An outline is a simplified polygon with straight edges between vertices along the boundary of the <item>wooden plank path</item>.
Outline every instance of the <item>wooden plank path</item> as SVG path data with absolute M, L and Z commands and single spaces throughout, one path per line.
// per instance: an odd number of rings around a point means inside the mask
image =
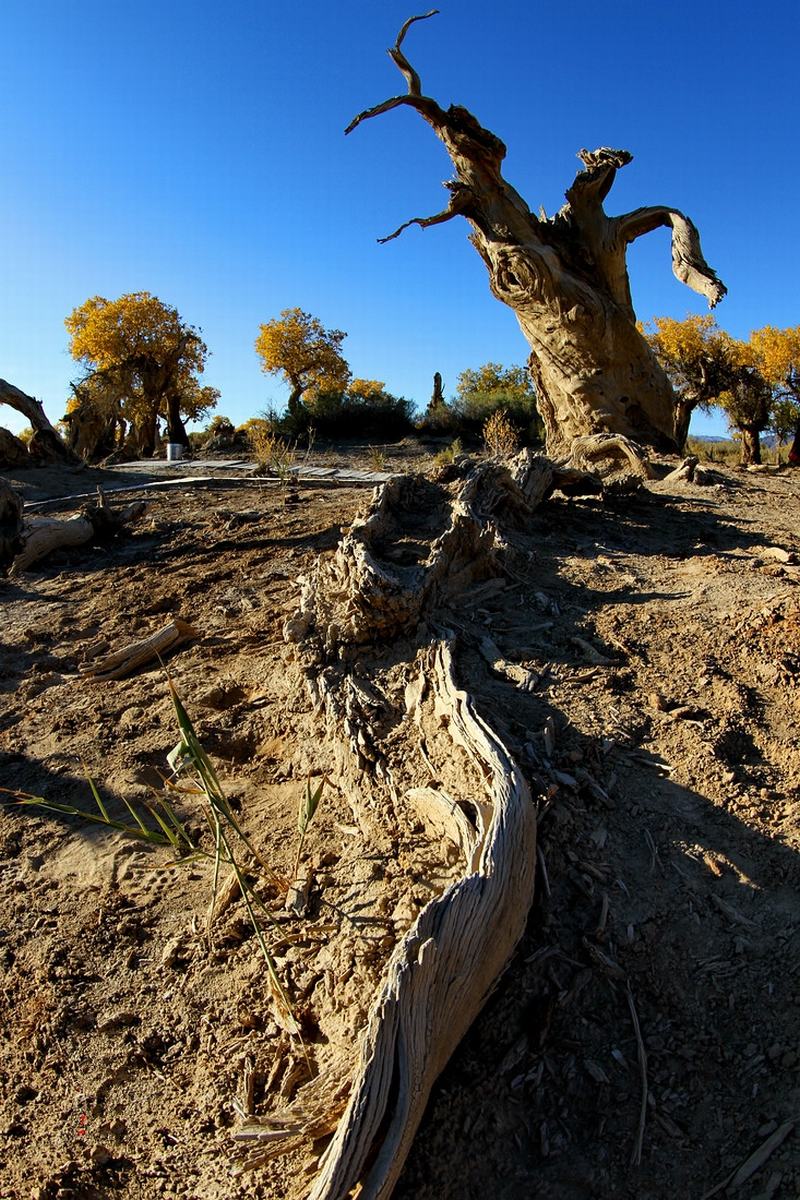
M 114 472 L 124 470 L 133 477 L 137 474 L 162 475 L 167 477 L 128 484 L 102 488 L 106 496 L 156 490 L 167 490 L 194 487 L 224 488 L 246 486 L 273 487 L 282 482 L 276 474 L 228 474 L 229 471 L 239 470 L 250 465 L 242 460 L 216 461 L 141 462 L 115 465 Z M 394 473 L 383 471 L 354 470 L 345 468 L 302 466 L 292 472 L 299 482 L 311 485 L 325 485 L 363 487 L 376 487 L 390 479 Z M 96 489 L 89 491 L 24 503 L 24 510 L 32 512 L 60 508 L 73 503 L 96 498 Z M 216 470 L 216 474 L 201 473 L 210 467 Z

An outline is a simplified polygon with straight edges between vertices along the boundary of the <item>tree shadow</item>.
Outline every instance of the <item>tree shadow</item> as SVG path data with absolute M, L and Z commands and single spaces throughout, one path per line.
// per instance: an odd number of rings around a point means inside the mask
M 541 510 L 507 553 L 509 588 L 469 615 L 459 652 L 460 676 L 487 719 L 512 748 L 529 778 L 540 815 L 538 890 L 525 936 L 496 990 L 435 1086 L 396 1193 L 397 1200 L 447 1200 L 484 1194 L 503 1199 L 699 1195 L 731 1171 L 764 1140 L 757 1132 L 793 1117 L 797 967 L 793 943 L 800 920 L 800 854 L 765 823 L 745 820 L 749 786 L 757 795 L 759 763 L 752 742 L 713 748 L 723 765 L 736 758 L 739 773 L 722 794 L 675 782 L 668 762 L 639 743 L 650 733 L 647 713 L 638 729 L 592 731 L 589 716 L 608 710 L 626 665 L 614 646 L 593 645 L 618 661 L 594 669 L 594 679 L 568 688 L 593 666 L 572 639 L 599 608 L 689 597 L 628 587 L 592 592 L 563 574 L 564 555 L 631 549 L 639 555 L 677 558 L 755 549 L 766 543 L 754 525 L 680 499 L 680 508 L 645 496 L 633 507 L 563 505 L 557 519 Z M 546 623 L 535 649 L 567 673 L 554 697 L 544 676 L 532 691 L 515 685 L 479 649 L 481 628 L 511 658 L 526 624 Z M 634 1004 L 648 1070 L 643 1164 L 630 1167 L 642 1110 L 642 1061 L 630 1004 Z M 556 732 L 554 749 L 541 735 L 549 720 Z M 573 703 L 582 708 L 581 725 L 574 723 Z M 528 556 L 527 579 L 519 569 Z

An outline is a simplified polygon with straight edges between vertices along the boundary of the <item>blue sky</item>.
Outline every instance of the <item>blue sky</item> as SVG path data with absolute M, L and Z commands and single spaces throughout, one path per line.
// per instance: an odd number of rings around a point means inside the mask
M 60 417 L 77 366 L 69 357 L 63 317 L 89 296 L 151 290 L 201 329 L 212 352 L 204 379 L 222 390 L 219 411 L 239 422 L 286 396 L 277 379 L 262 374 L 253 347 L 259 324 L 296 305 L 349 334 L 343 349 L 355 375 L 384 380 L 389 390 L 426 405 L 436 369 L 452 395 L 459 370 L 486 362 L 524 363 L 528 349 L 511 312 L 494 300 L 463 220 L 407 234 L 383 247 L 375 240 L 407 219 L 443 208 L 450 161 L 426 124 L 411 111 L 397 110 L 342 136 L 353 114 L 405 88 L 384 50 L 415 7 L 410 0 L 316 0 L 292 4 L 244 0 L 117 0 L 2 0 L 3 110 L 0 120 L 0 375 L 43 401 L 51 418 Z M 505 174 L 534 208 L 558 209 L 577 168 L 576 150 L 610 144 L 634 152 L 605 205 L 610 212 L 664 202 L 687 212 L 699 227 L 706 256 L 730 289 L 716 313 L 722 326 L 740 338 L 762 324 L 797 325 L 800 242 L 796 233 L 799 8 L 781 0 L 756 8 L 739 0 L 541 4 L 509 0 L 443 0 L 440 15 L 413 28 L 405 46 L 428 94 L 469 108 L 509 146 Z M 637 241 L 629 256 L 634 302 L 640 319 L 705 311 L 705 302 L 672 278 L 666 230 Z M 724 422 L 714 418 L 698 423 L 698 432 L 723 432 Z M 3 406 L 0 422 L 17 429 L 24 422 Z

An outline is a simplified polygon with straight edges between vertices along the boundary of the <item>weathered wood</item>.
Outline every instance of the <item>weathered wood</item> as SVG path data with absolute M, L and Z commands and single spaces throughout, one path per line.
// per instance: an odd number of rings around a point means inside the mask
M 492 293 L 513 310 L 532 351 L 529 366 L 537 391 L 537 405 L 545 427 L 549 454 L 567 455 L 575 438 L 601 433 L 617 434 L 664 452 L 676 451 L 674 396 L 668 379 L 636 325 L 626 266 L 627 245 L 658 226 L 671 227 L 673 267 L 676 276 L 715 305 L 727 291 L 703 257 L 696 228 L 682 212 L 663 206 L 640 208 L 618 217 L 607 216 L 602 206 L 618 170 L 633 160 L 630 152 L 606 147 L 578 153 L 583 165 L 566 194 L 566 203 L 554 217 L 536 216 L 500 171 L 507 147 L 462 106 L 443 107 L 422 93 L 420 79 L 400 48 L 412 23 L 434 15 L 436 10 L 406 21 L 390 54 L 405 79 L 409 90 L 357 115 L 345 132 L 349 133 L 362 122 L 401 106 L 418 112 L 445 145 L 457 176 L 445 184 L 451 195 L 446 209 L 432 217 L 412 219 L 382 241 L 389 241 L 413 223 L 424 228 L 464 215 L 472 227 L 471 241 L 487 265 Z
M 0 468 L 11 469 L 27 468 L 32 465 L 27 446 L 23 441 L 4 428 L 0 427 Z
M 0 404 L 6 404 L 26 417 L 35 433 L 39 435 L 37 443 L 37 456 L 48 461 L 61 461 L 76 464 L 79 460 L 65 444 L 45 413 L 41 403 L 5 380 L 0 379 Z
M 33 517 L 25 521 L 23 532 L 23 548 L 14 560 L 11 573 L 17 575 L 56 550 L 83 545 L 96 540 L 104 541 L 112 538 L 125 526 L 139 520 L 146 508 L 144 501 L 137 501 L 121 509 L 111 509 L 103 498 L 98 505 L 86 505 L 80 512 L 65 520 L 41 517 Z
M 449 721 L 453 736 L 488 777 L 485 800 L 491 806 L 491 820 L 474 847 L 477 866 L 425 908 L 392 957 L 383 986 L 371 1012 L 348 1105 L 323 1160 L 309 1200 L 344 1200 L 360 1182 L 360 1200 L 384 1200 L 392 1194 L 422 1117 L 433 1084 L 484 1003 L 523 932 L 533 893 L 536 850 L 536 819 L 528 788 L 506 746 L 479 716 L 470 697 L 457 686 L 451 647 L 445 642 L 437 646 L 433 686 L 440 714 Z
M 394 952 L 370 1014 L 346 1108 L 320 1166 L 310 1200 L 344 1200 L 358 1184 L 362 1200 L 387 1200 L 399 1176 L 434 1082 L 481 1007 L 521 936 L 533 894 L 536 826 L 534 805 L 510 750 L 478 712 L 475 700 L 457 684 L 454 643 L 446 632 L 431 643 L 430 627 L 442 628 L 477 581 L 497 579 L 496 528 L 524 522 L 553 487 L 559 471 L 548 460 L 525 451 L 508 467 L 492 462 L 470 467 L 446 485 L 417 477 L 395 478 L 376 491 L 368 511 L 353 523 L 332 559 L 323 561 L 303 583 L 300 611 L 286 624 L 285 636 L 299 644 L 306 680 L 337 765 L 337 785 L 350 800 L 358 825 L 366 830 L 387 807 L 432 831 L 461 863 L 462 876 L 424 909 Z M 409 745 L 414 745 L 416 725 L 420 755 L 431 771 L 424 740 L 437 738 L 439 755 L 450 762 L 457 746 L 467 753 L 469 783 L 455 800 L 439 787 L 413 788 L 402 798 L 393 795 L 379 746 L 372 744 L 369 715 L 375 700 L 365 665 L 386 653 L 395 659 L 398 639 L 407 639 L 418 666 L 404 690 Z M 281 1145 L 280 1132 L 266 1122 L 264 1155 Z M 298 1128 L 312 1085 L 308 1083 L 297 1100 Z M 357 674 L 347 666 L 358 646 Z
M 187 622 L 180 618 L 176 618 L 149 637 L 126 645 L 98 659 L 80 667 L 80 673 L 85 677 L 98 682 L 117 680 L 129 675 L 143 665 L 170 654 L 182 644 L 199 636 L 197 630 Z

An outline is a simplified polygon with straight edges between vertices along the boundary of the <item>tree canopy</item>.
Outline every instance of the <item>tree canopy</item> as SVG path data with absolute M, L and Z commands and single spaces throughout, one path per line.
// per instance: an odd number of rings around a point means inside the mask
M 712 315 L 689 315 L 683 320 L 657 316 L 643 331 L 645 337 L 672 385 L 675 393 L 675 436 L 678 447 L 685 444 L 692 412 L 697 408 L 707 410 L 713 405 L 723 403 L 723 397 L 731 387 L 737 370 L 747 358 L 745 347 L 720 328 Z
M 706 409 L 716 404 L 724 409 L 732 427 L 741 434 L 743 461 L 760 461 L 759 434 L 770 427 L 782 442 L 791 434 L 800 435 L 800 327 L 782 329 L 766 326 L 751 333 L 748 341 L 736 339 L 719 327 L 711 315 L 693 315 L 681 321 L 670 318 L 655 318 L 644 334 L 671 381 L 676 394 L 676 429 L 680 429 L 679 442 L 685 441 L 691 412 L 697 407 Z
M 793 457 L 800 455 L 800 368 L 800 326 L 779 329 L 771 326 L 765 326 L 752 332 L 749 344 L 754 363 L 772 388 L 772 424 L 780 441 L 794 435 Z
M 350 369 L 341 352 L 342 344 L 347 334 L 339 329 L 327 330 L 317 318 L 299 308 L 283 309 L 279 317 L 261 325 L 255 345 L 264 373 L 281 375 L 290 388 L 288 407 L 290 417 L 297 418 L 301 415 L 304 395 L 310 391 L 315 394 L 342 392 L 346 390 L 351 377 Z
M 184 322 L 177 310 L 146 291 L 127 294 L 112 301 L 98 295 L 90 298 L 71 312 L 64 322 L 70 335 L 69 351 L 86 369 L 86 374 L 73 388 L 75 398 L 68 407 L 67 421 L 80 426 L 81 419 L 104 420 L 114 426 L 114 438 L 127 436 L 140 454 L 154 453 L 159 417 L 166 420 L 168 441 L 187 444 L 184 420 L 199 420 L 217 403 L 219 393 L 213 388 L 199 383 L 209 350 L 196 328 Z

